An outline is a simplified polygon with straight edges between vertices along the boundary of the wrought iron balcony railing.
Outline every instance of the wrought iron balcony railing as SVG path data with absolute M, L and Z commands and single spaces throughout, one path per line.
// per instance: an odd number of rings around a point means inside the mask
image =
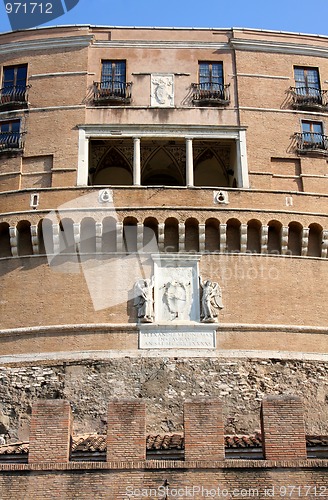
M 0 153 L 6 151 L 15 151 L 23 149 L 23 136 L 27 133 L 25 132 L 0 132 Z
M 121 103 L 125 104 L 130 103 L 131 99 L 131 92 L 132 82 L 125 82 L 114 80 L 115 81 L 110 81 L 94 82 L 94 104 L 117 104 Z
M 319 133 L 307 132 L 302 133 L 296 133 L 295 135 L 297 143 L 297 148 L 299 152 L 309 152 L 313 151 L 322 152 L 328 152 L 328 136 Z
M 193 91 L 193 95 L 192 99 L 194 103 L 205 105 L 227 105 L 230 101 L 229 84 L 225 85 L 221 84 L 203 83 L 192 83 Z
M 0 89 L 0 108 L 18 108 L 27 107 L 28 101 L 28 90 L 30 87 L 30 85 L 15 85 L 11 86 L 8 86 Z
M 291 92 L 293 100 L 293 107 L 298 108 L 314 109 L 319 108 L 324 108 L 328 106 L 327 90 L 322 90 L 312 87 L 290 87 Z

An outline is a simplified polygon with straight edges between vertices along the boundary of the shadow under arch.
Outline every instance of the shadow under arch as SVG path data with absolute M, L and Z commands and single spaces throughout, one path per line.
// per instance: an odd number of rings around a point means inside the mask
M 133 173 L 131 163 L 123 153 L 115 146 L 111 146 L 104 154 L 96 166 L 89 170 L 89 185 L 133 185 Z
M 313 257 L 321 257 L 322 251 L 322 239 L 323 227 L 320 225 L 316 223 L 309 224 L 308 250 L 307 255 Z
M 147 186 L 155 185 L 178 186 L 185 186 L 185 179 L 184 172 L 176 159 L 164 145 L 160 145 L 151 153 L 142 169 L 141 176 L 142 179 L 141 184 Z
M 197 186 L 222 187 L 230 187 L 230 182 L 229 175 L 223 161 L 211 147 L 207 146 L 194 160 L 194 185 Z

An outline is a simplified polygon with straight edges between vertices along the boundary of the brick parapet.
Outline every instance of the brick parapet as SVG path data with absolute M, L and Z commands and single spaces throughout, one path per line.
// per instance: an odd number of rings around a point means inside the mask
M 196 458 L 200 460 L 207 460 L 209 456 L 213 460 L 220 460 L 224 459 L 225 452 L 224 443 L 224 429 L 222 409 L 222 403 L 218 401 L 213 401 L 206 399 L 198 399 L 185 402 L 184 407 L 184 421 L 185 443 L 185 459 L 188 461 Z
M 72 417 L 71 408 L 69 402 L 65 400 L 40 400 L 33 405 L 30 427 L 29 463 L 46 462 L 44 463 L 61 462 L 68 462 L 70 451 L 70 443 L 72 431 Z
M 262 400 L 261 415 L 262 434 L 264 455 L 266 459 L 277 460 L 285 458 L 294 459 L 306 459 L 306 450 L 305 427 L 302 402 L 299 397 L 286 395 L 287 396 L 267 396 Z
M 115 401 L 114 400 L 109 403 L 108 410 L 107 439 L 107 461 L 118 460 L 138 459 L 142 460 L 146 460 L 146 410 L 145 403 L 135 400 Z

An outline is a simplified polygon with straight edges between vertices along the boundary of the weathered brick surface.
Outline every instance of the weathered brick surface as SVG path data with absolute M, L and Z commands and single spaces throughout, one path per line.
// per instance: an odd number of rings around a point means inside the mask
M 146 456 L 146 413 L 145 403 L 134 400 L 128 401 L 111 401 L 108 408 L 107 441 L 107 462 L 116 461 L 145 460 Z
M 303 404 L 300 398 L 293 396 L 267 396 L 262 402 L 261 414 L 262 422 L 262 433 L 265 459 L 272 460 L 305 459 L 306 455 L 305 424 L 304 426 Z
M 33 406 L 30 427 L 30 439 L 29 464 L 44 462 L 53 463 L 60 463 L 67 462 L 69 458 L 71 432 L 72 428 L 71 409 L 69 402 L 64 400 L 40 400 Z
M 220 460 L 224 459 L 224 427 L 222 411 L 222 402 L 204 400 L 199 400 L 187 401 L 184 405 L 184 422 L 185 444 L 185 459 L 189 461 L 196 460 Z

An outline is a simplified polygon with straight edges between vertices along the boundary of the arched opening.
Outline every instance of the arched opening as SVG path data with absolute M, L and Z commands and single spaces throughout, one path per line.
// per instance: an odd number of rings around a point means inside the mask
M 282 225 L 280 222 L 273 220 L 268 223 L 268 253 L 271 254 L 281 254 L 281 237 Z
M 81 253 L 92 254 L 96 252 L 96 236 L 95 221 L 93 218 L 87 217 L 82 220 L 81 225 L 80 248 Z
M 301 255 L 302 247 L 302 229 L 303 229 L 302 225 L 296 222 L 291 222 L 288 227 L 289 227 L 288 236 L 288 249 L 290 254 L 295 255 Z
M 29 221 L 20 221 L 17 226 L 17 237 L 18 255 L 20 256 L 33 255 L 33 251 L 31 237 L 31 231 L 30 229 L 31 225 Z
M 148 159 L 142 171 L 142 185 L 150 186 L 155 185 L 177 186 L 181 186 L 185 185 L 184 173 L 181 171 L 175 158 L 164 146 L 159 146 L 155 150 Z
M 164 234 L 164 248 L 166 252 L 178 252 L 178 244 L 179 238 L 178 221 L 174 218 L 169 218 L 165 221 Z
M 52 221 L 48 219 L 43 219 L 39 224 L 39 250 L 40 254 L 54 255 L 53 233 L 52 222 Z
M 314 224 L 310 224 L 309 229 L 308 250 L 307 256 L 317 257 L 321 257 L 322 247 L 322 234 L 323 228 L 318 224 L 312 223 Z
M 206 221 L 205 226 L 205 250 L 209 252 L 216 252 L 220 250 L 220 224 L 218 220 L 213 218 L 211 218 Z
M 111 147 L 105 154 L 105 155 L 100 161 L 98 166 L 90 169 L 90 175 L 89 177 L 91 185 L 133 185 L 133 177 L 131 165 L 122 152 L 116 147 Z
M 199 252 L 199 224 L 197 220 L 193 218 L 190 218 L 186 220 L 185 225 L 185 250 L 191 252 Z
M 123 241 L 124 251 L 127 253 L 132 253 L 137 252 L 137 220 L 132 217 L 128 217 L 124 219 L 123 224 Z
M 1 223 L 0 226 L 0 257 L 8 257 L 12 255 L 11 252 L 10 238 L 9 229 L 9 224 L 7 223 Z
M 194 185 L 197 186 L 222 187 L 229 187 L 229 176 L 225 167 L 222 161 L 215 154 L 211 148 L 207 148 L 195 159 L 194 166 Z
M 158 221 L 154 218 L 150 217 L 145 219 L 143 227 L 143 251 L 148 252 L 158 252 Z
M 63 218 L 60 223 L 60 251 L 64 253 L 76 253 L 76 247 L 74 239 L 74 235 L 73 220 L 70 218 Z M 82 239 L 82 234 L 81 237 Z
M 230 252 L 240 252 L 240 230 L 241 222 L 236 219 L 230 219 L 227 223 L 227 251 Z
M 247 225 L 247 251 L 249 252 L 256 253 L 260 253 L 261 251 L 261 222 L 257 220 L 250 220 Z
M 103 219 L 102 238 L 102 252 L 117 252 L 117 235 L 116 220 L 112 217 L 107 217 Z

